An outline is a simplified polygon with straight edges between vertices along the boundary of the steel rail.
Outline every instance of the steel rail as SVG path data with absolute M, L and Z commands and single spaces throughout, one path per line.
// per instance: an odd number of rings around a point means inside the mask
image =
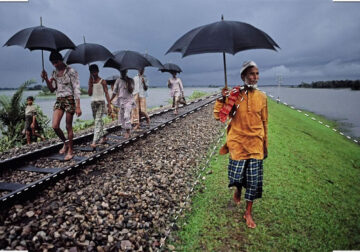
M 171 124 L 176 121 L 205 107 L 214 102 L 219 96 L 219 94 L 215 94 L 191 102 L 184 106 L 185 110 L 177 115 L 158 124 L 156 124 L 145 131 L 138 134 L 130 138 L 114 144 L 102 150 L 98 151 L 92 155 L 81 160 L 72 165 L 58 170 L 48 175 L 29 184 L 26 184 L 15 190 L 5 195 L 0 198 L 0 210 L 22 200 L 28 200 L 42 190 L 48 187 L 79 169 L 88 165 L 103 157 L 109 153 L 119 150 L 130 144 Z M 1 170 L 10 168 L 15 171 L 21 166 L 30 160 L 33 160 L 40 156 L 45 157 L 57 152 L 62 147 L 63 143 L 58 143 L 46 147 L 1 161 L 0 164 Z M 74 138 L 74 145 L 92 140 L 93 133 L 90 133 Z M 148 115 L 153 118 L 161 116 L 172 112 L 173 109 L 167 109 Z M 106 129 L 109 133 L 113 133 L 121 129 L 121 126 L 113 126 Z M 39 168 L 43 170 L 47 168 Z

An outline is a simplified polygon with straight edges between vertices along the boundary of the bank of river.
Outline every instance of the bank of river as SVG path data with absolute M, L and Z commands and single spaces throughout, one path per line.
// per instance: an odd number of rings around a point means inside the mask
M 331 120 L 336 121 L 341 129 L 356 138 L 360 138 L 360 114 L 358 110 L 360 106 L 360 91 L 353 91 L 350 89 L 312 89 L 308 88 L 270 87 L 259 87 L 276 98 L 279 97 L 281 101 L 285 102 L 297 108 L 313 112 L 326 117 Z

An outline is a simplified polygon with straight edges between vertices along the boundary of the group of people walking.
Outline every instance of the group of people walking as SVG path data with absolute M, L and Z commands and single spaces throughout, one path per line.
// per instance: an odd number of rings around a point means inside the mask
M 220 150 L 220 154 L 230 154 L 228 170 L 229 187 L 235 186 L 233 199 L 236 203 L 240 204 L 242 188 L 246 188 L 245 196 L 246 208 L 243 218 L 249 228 L 256 228 L 252 215 L 253 200 L 262 197 L 263 165 L 263 160 L 267 158 L 268 134 L 267 126 L 268 122 L 267 97 L 256 88 L 259 77 L 259 70 L 254 61 L 244 62 L 240 72 L 240 76 L 244 83 L 243 87 L 237 86 L 231 90 L 223 89 L 221 98 L 216 101 L 214 108 L 214 118 L 224 122 L 229 119 L 226 144 Z M 106 133 L 102 117 L 106 112 L 111 114 L 113 109 L 112 104 L 118 109 L 118 120 L 124 130 L 124 138 L 129 138 L 133 123 L 135 131 L 140 128 L 140 117 L 144 116 L 148 125 L 150 124 L 150 118 L 146 111 L 146 98 L 149 85 L 143 69 L 139 70 L 137 75 L 133 78 L 128 77 L 127 70 L 120 71 L 120 76 L 115 82 L 111 97 L 109 95 L 106 81 L 99 76 L 99 68 L 95 65 L 89 65 L 90 75 L 88 93 L 92 98 L 91 105 L 95 122 L 94 136 L 91 147 L 95 148 L 99 144 L 106 142 Z M 77 72 L 72 68 L 64 63 L 60 53 L 52 52 L 49 59 L 55 68 L 49 80 L 47 73 L 43 70 L 42 76 L 51 92 L 56 92 L 52 126 L 55 132 L 64 143 L 60 153 L 65 154 L 64 160 L 69 160 L 73 158 L 73 134 L 72 125 L 73 115 L 81 116 L 80 99 L 80 84 Z M 174 114 L 177 114 L 179 101 L 184 91 L 182 81 L 176 76 L 176 72 L 171 72 L 172 76 L 168 81 L 168 86 L 174 102 Z M 66 117 L 66 127 L 68 134 L 67 141 L 59 125 L 64 113 Z
M 136 131 L 140 129 L 141 116 L 145 117 L 148 127 L 150 124 L 150 118 L 147 112 L 146 98 L 149 85 L 148 80 L 144 74 L 144 69 L 140 69 L 137 75 L 133 78 L 128 77 L 127 70 L 120 70 L 120 77 L 116 80 L 112 90 L 112 95 L 110 96 L 108 90 L 106 81 L 99 76 L 99 67 L 93 63 L 89 68 L 90 75 L 88 83 L 88 93 L 91 98 L 91 106 L 95 123 L 93 140 L 90 146 L 95 149 L 98 144 L 106 143 L 106 132 L 102 118 L 104 114 L 114 115 L 113 111 L 117 113 L 118 122 L 124 130 L 124 138 L 129 138 L 132 129 Z M 47 86 L 51 92 L 56 92 L 56 100 L 53 114 L 52 127 L 57 135 L 63 142 L 64 144 L 59 153 L 65 155 L 64 160 L 71 160 L 73 157 L 73 131 L 72 124 L 74 114 L 81 116 L 82 112 L 80 106 L 80 83 L 78 73 L 70 66 L 64 63 L 62 55 L 57 52 L 51 52 L 49 59 L 55 69 L 49 78 L 47 72 L 43 70 L 41 74 L 42 79 L 46 81 Z M 181 80 L 176 76 L 176 72 L 171 72 L 172 76 L 168 81 L 168 87 L 171 89 L 170 94 L 174 101 L 174 114 L 178 114 L 179 97 L 183 96 L 184 90 Z M 60 122 L 64 115 L 66 119 L 66 128 L 68 135 L 67 140 L 60 126 Z

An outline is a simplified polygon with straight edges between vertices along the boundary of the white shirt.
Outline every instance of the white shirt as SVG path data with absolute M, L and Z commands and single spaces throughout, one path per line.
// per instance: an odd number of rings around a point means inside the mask
M 134 82 L 134 90 L 132 94 L 134 95 L 139 93 L 139 97 L 147 97 L 147 91 L 144 90 L 144 86 L 141 79 L 144 78 L 144 79 L 146 86 L 150 86 L 148 85 L 148 81 L 145 75 L 139 76 L 139 74 L 138 74 L 133 78 Z

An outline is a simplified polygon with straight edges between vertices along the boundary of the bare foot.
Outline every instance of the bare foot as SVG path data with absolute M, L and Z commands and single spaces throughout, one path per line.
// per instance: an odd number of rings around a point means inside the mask
M 68 161 L 72 159 L 74 157 L 73 153 L 69 153 L 69 151 L 65 157 L 64 156 L 64 161 Z
M 130 137 L 130 133 L 126 132 L 124 135 L 125 140 L 126 139 Z
M 146 118 L 147 124 L 150 125 L 150 118 L 148 118 L 150 117 Z
M 241 198 L 241 193 L 238 189 L 237 187 L 234 192 L 233 198 L 235 203 L 238 204 L 240 204 Z
M 68 148 L 67 144 L 64 143 L 63 147 L 62 148 L 59 152 L 59 154 L 65 154 Z
M 103 137 L 99 142 L 99 144 L 105 144 L 107 142 L 107 138 L 105 137 Z
M 176 116 L 178 114 L 177 110 L 175 110 L 174 113 Z
M 91 143 L 90 146 L 90 147 L 94 149 L 98 146 L 94 143 Z
M 136 124 L 134 128 L 133 127 L 133 131 L 134 129 L 135 131 L 139 129 L 140 125 L 141 124 Z
M 253 219 L 252 218 L 251 214 L 244 213 L 246 214 L 242 217 L 246 220 L 246 224 L 248 228 L 250 228 L 254 229 L 256 226 L 256 225 Z

